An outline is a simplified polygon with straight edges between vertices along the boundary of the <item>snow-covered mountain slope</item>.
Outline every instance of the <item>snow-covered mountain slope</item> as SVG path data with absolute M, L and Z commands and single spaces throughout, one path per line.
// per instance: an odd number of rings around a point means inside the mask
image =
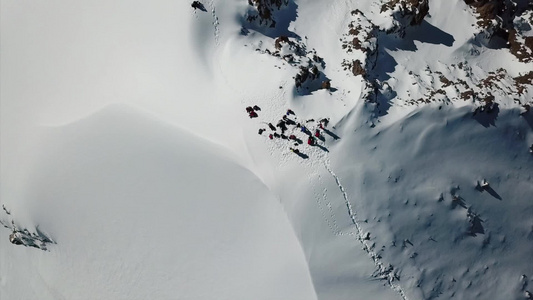
M 38 227 L 58 242 L 46 252 L 30 248 L 11 247 L 2 240 L 2 298 L 9 299 L 189 299 L 238 298 L 283 299 L 287 298 L 314 299 L 315 295 L 301 248 L 275 196 L 251 173 L 237 164 L 226 150 L 196 137 L 192 134 L 159 121 L 153 116 L 122 106 L 113 106 L 75 123 L 51 129 L 42 145 L 32 173 L 26 181 L 33 187 L 12 206 L 11 215 L 17 218 L 16 226 Z M 3 236 L 9 233 L 2 228 Z
M 182 0 L 151 3 L 125 1 L 80 3 L 2 1 L 1 113 L 0 218 L 5 227 L 0 229 L 0 296 L 10 299 L 40 298 L 165 299 L 293 299 L 531 299 L 533 235 L 533 137 L 531 35 L 533 9 L 527 1 L 510 1 L 497 5 L 489 1 L 384 0 L 342 1 L 293 0 L 204 0 L 194 6 Z M 36 242 L 37 248 L 10 244 L 8 238 L 13 229 Z M 255 115 L 248 116 L 245 108 L 255 106 Z

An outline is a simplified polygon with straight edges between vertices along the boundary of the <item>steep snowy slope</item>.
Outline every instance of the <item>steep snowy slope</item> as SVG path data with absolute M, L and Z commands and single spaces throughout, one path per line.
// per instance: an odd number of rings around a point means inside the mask
M 308 0 L 204 0 L 200 9 L 193 9 L 187 0 L 152 3 L 126 1 L 79 3 L 2 1 L 1 105 L 0 200 L 6 209 L 0 213 L 3 224 L 45 234 L 57 243 L 45 245 L 48 251 L 8 244 L 9 229 L 0 228 L 0 297 L 81 299 L 94 295 L 104 299 L 140 298 L 173 299 L 257 299 L 526 299 L 532 289 L 533 211 L 533 156 L 527 151 L 533 145 L 532 85 L 533 63 L 523 58 L 531 31 L 531 7 L 519 0 L 515 10 L 500 8 L 484 1 Z M 249 117 L 244 108 L 256 105 L 257 116 Z M 296 124 L 307 126 L 305 133 Z
M 294 12 L 293 21 L 287 28 L 263 29 L 249 33 L 244 45 L 261 53 L 267 62 L 240 65 L 239 74 L 261 73 L 264 78 L 273 72 L 278 72 L 279 91 L 261 81 L 255 82 L 263 93 L 272 89 L 273 96 L 250 100 L 246 104 L 258 103 L 262 110 L 250 133 L 249 146 L 259 167 L 256 171 L 278 191 L 307 253 L 316 291 L 326 299 L 362 296 L 354 285 L 362 280 L 353 278 L 345 285 L 326 280 L 343 272 L 330 270 L 333 265 L 349 264 L 358 253 L 353 247 L 360 246 L 375 265 L 373 273 L 352 266 L 353 272 L 381 279 L 403 299 L 430 299 L 438 297 L 465 299 L 482 298 L 523 299 L 530 289 L 533 265 L 529 263 L 532 249 L 531 213 L 533 161 L 528 149 L 532 142 L 531 112 L 525 112 L 531 104 L 531 85 L 526 84 L 521 91 L 517 78 L 532 70 L 532 64 L 519 62 L 506 48 L 487 49 L 475 26 L 475 16 L 462 1 L 432 2 L 427 19 L 417 26 L 394 25 L 397 20 L 389 16 L 378 1 L 336 2 L 298 1 L 282 9 Z M 254 129 L 266 127 L 265 122 L 277 123 L 288 107 L 295 109 L 297 121 L 330 117 L 336 128 L 320 131 L 326 142 L 315 147 L 299 146 L 304 159 L 290 152 L 291 142 L 257 136 Z M 360 31 L 370 22 L 375 44 L 369 67 L 355 78 L 342 64 L 347 59 L 366 59 L 372 46 L 363 53 L 345 52 L 343 37 L 352 28 Z M 331 81 L 332 89 L 307 92 L 294 88 L 286 73 L 295 74 L 310 61 L 313 54 L 323 57 L 326 65 L 321 70 Z M 278 35 L 288 35 L 289 52 L 283 47 L 277 52 Z M 305 142 L 308 137 L 289 126 L 289 134 L 294 134 Z M 319 238 L 321 230 L 328 232 L 331 240 L 323 246 L 326 234 Z M 313 131 L 318 125 L 317 121 L 305 124 Z M 264 170 L 264 160 L 271 160 L 269 172 Z M 274 71 L 268 71 L 268 64 L 275 64 Z M 483 180 L 488 180 L 489 186 L 481 187 Z M 321 253 L 335 253 L 331 259 Z M 327 293 L 334 286 L 338 293 Z M 221 59 L 233 67 L 230 59 Z M 423 104 L 438 102 L 426 108 Z

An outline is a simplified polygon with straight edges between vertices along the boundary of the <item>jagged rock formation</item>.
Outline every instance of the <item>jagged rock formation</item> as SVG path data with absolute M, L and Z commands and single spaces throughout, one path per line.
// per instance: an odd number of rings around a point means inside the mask
M 255 9 L 248 13 L 247 20 L 250 22 L 257 22 L 259 25 L 274 28 L 276 25 L 275 11 L 281 10 L 281 9 L 289 4 L 289 0 L 248 0 L 248 4 Z
M 262 53 L 270 55 L 281 59 L 293 67 L 298 68 L 298 73 L 294 76 L 295 86 L 299 93 L 306 94 L 321 89 L 331 89 L 331 82 L 324 73 L 326 65 L 323 58 L 318 55 L 315 49 L 308 50 L 306 44 L 299 39 L 282 35 L 276 38 L 274 42 L 273 48 L 264 48 L 266 49 L 257 48 L 256 50 Z
M 426 1 L 406 1 L 392 0 L 385 3 L 382 7 L 381 12 L 389 12 L 394 25 L 389 28 L 379 28 L 359 10 L 354 10 L 351 14 L 353 18 L 341 40 L 342 46 L 347 55 L 342 64 L 345 70 L 356 76 L 361 75 L 366 82 L 365 100 L 376 103 L 378 111 L 380 105 L 391 101 L 411 105 L 416 105 L 435 102 L 449 103 L 453 101 L 469 101 L 475 104 L 477 108 L 475 112 L 494 112 L 500 103 L 514 101 L 518 106 L 532 106 L 531 99 L 533 72 L 522 74 L 516 77 L 510 76 L 506 69 L 476 71 L 465 61 L 449 64 L 438 69 L 433 69 L 428 66 L 423 72 L 411 71 L 406 76 L 416 90 L 416 94 L 408 91 L 401 96 L 395 91 L 391 90 L 387 80 L 382 80 L 383 74 L 376 74 L 374 69 L 380 62 L 378 58 L 380 41 L 389 39 L 387 35 L 395 35 L 399 37 L 404 37 L 406 27 L 420 25 L 423 19 L 427 14 L 428 5 Z M 499 21 L 489 26 L 490 29 L 495 24 L 507 24 L 512 27 L 507 38 L 515 42 L 509 42 L 511 52 L 523 62 L 529 61 L 532 51 L 523 48 L 533 42 L 533 37 L 522 37 L 519 32 L 532 30 L 529 22 L 533 14 L 525 9 L 517 9 L 513 11 L 521 13 L 520 17 L 515 18 L 515 23 L 503 22 L 499 16 L 506 12 L 500 8 L 506 6 L 502 4 L 493 4 L 489 1 L 480 1 L 472 4 L 480 9 L 482 18 L 497 18 Z M 479 26 L 487 24 L 481 19 Z
M 503 39 L 506 43 L 505 47 L 509 48 L 510 52 L 522 62 L 529 62 L 533 61 L 533 35 L 526 36 L 525 33 L 531 30 L 531 24 L 533 24 L 533 3 L 527 3 L 528 1 L 511 0 L 505 1 L 481 0 L 465 0 L 465 3 L 471 7 L 478 20 L 477 24 L 480 29 L 480 34 L 484 36 L 489 43 L 495 43 L 495 36 Z
M 408 26 L 414 26 L 421 25 L 424 19 L 429 14 L 429 0 L 390 0 L 381 6 L 381 13 L 389 13 L 394 20 L 393 25 L 387 32 L 388 33 L 396 32 L 398 34 L 403 37 L 405 34 L 405 28 Z

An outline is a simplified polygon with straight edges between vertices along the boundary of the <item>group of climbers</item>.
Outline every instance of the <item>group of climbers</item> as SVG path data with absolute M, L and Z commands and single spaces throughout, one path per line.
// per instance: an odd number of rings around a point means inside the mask
M 308 135 L 307 145 L 313 146 L 317 145 L 316 139 L 325 140 L 320 130 L 325 130 L 329 122 L 329 118 L 324 118 L 317 122 L 317 128 L 314 129 L 314 133 L 307 128 L 306 125 L 302 124 L 294 119 L 289 118 L 292 116 L 296 116 L 295 112 L 288 108 L 286 112 L 276 124 L 276 127 L 271 123 L 266 123 L 272 132 L 268 134 L 268 138 L 272 140 L 275 138 L 281 138 L 287 140 L 294 141 L 294 147 L 289 147 L 290 151 L 301 156 L 300 149 L 299 151 L 296 147 L 302 143 L 295 134 L 286 135 L 285 132 L 290 130 L 288 126 L 293 126 L 293 128 L 298 129 L 304 134 Z M 248 106 L 246 109 L 251 119 L 257 117 L 257 111 L 262 110 L 256 105 L 254 106 Z M 260 128 L 257 133 L 261 135 L 268 129 L 263 128 Z M 315 119 L 308 119 L 303 123 L 308 123 L 315 122 Z M 280 129 L 281 133 L 278 133 L 278 128 Z
M 246 110 L 249 115 L 250 118 L 254 118 L 258 117 L 257 111 L 259 111 L 261 110 L 259 106 L 255 105 L 252 107 L 250 106 L 246 107 Z

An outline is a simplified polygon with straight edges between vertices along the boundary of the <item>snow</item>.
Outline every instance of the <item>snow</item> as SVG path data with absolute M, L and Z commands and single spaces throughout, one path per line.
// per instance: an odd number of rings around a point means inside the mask
M 368 22 L 385 31 L 396 24 L 389 12 L 381 12 L 381 1 L 293 1 L 281 12 L 275 30 L 247 23 L 248 1 L 204 0 L 206 12 L 192 9 L 189 1 L 135 1 L 49 2 L 1 1 L 0 180 L 1 223 L 0 230 L 0 299 L 434 299 L 524 299 L 532 289 L 533 157 L 528 151 L 533 142 L 531 113 L 521 114 L 533 91 L 530 85 L 519 96 L 512 78 L 532 70 L 532 64 L 521 63 L 506 49 L 490 49 L 477 37 L 476 18 L 462 0 L 430 2 L 430 13 L 420 27 L 406 29 L 404 38 L 381 32 L 376 37 L 379 62 L 367 77 L 378 79 L 371 89 L 361 75 L 354 76 L 342 66 L 344 60 L 366 59 L 362 51 L 348 53 L 341 47 L 356 8 L 363 12 Z M 308 51 L 298 62 L 315 53 L 325 60 L 324 75 L 331 80 L 332 90 L 296 90 L 293 81 L 300 67 L 273 55 L 275 38 L 284 34 Z M 289 124 L 288 132 L 304 142 L 297 146 L 282 138 L 269 139 L 269 122 L 275 125 L 290 107 L 297 114 L 289 117 L 315 131 L 321 118 L 331 119 L 316 147 L 306 145 L 307 135 Z M 459 85 L 445 86 L 439 77 L 476 86 L 499 68 L 506 69 L 496 87 L 474 87 L 475 92 L 493 94 L 498 105 L 492 113 L 476 110 L 480 102 L 458 97 L 468 89 Z M 17 228 L 41 233 L 54 240 L 44 250 L 9 243 L 11 220 Z M 372 88 L 380 91 L 381 107 L 365 99 Z M 244 107 L 259 105 L 258 118 L 249 119 Z M 289 146 L 300 149 L 302 157 L 289 151 Z M 415 102 L 433 97 L 431 104 Z M 441 88 L 446 94 L 428 95 Z
M 223 299 L 252 297 L 262 299 L 286 298 L 313 299 L 315 295 L 303 254 L 293 231 L 275 197 L 255 176 L 235 162 L 227 151 L 181 129 L 162 122 L 155 117 L 123 105 L 115 105 L 77 122 L 49 129 L 47 140 L 40 148 L 40 157 L 28 181 L 32 188 L 11 212 L 15 216 L 23 216 L 47 232 L 60 244 L 46 252 L 8 247 L 2 256 L 3 294 L 8 298 L 70 299 L 117 298 L 139 299 L 154 298 L 166 299 L 178 297 L 204 299 L 219 298 Z M 25 284 L 33 285 L 31 289 L 24 288 Z

